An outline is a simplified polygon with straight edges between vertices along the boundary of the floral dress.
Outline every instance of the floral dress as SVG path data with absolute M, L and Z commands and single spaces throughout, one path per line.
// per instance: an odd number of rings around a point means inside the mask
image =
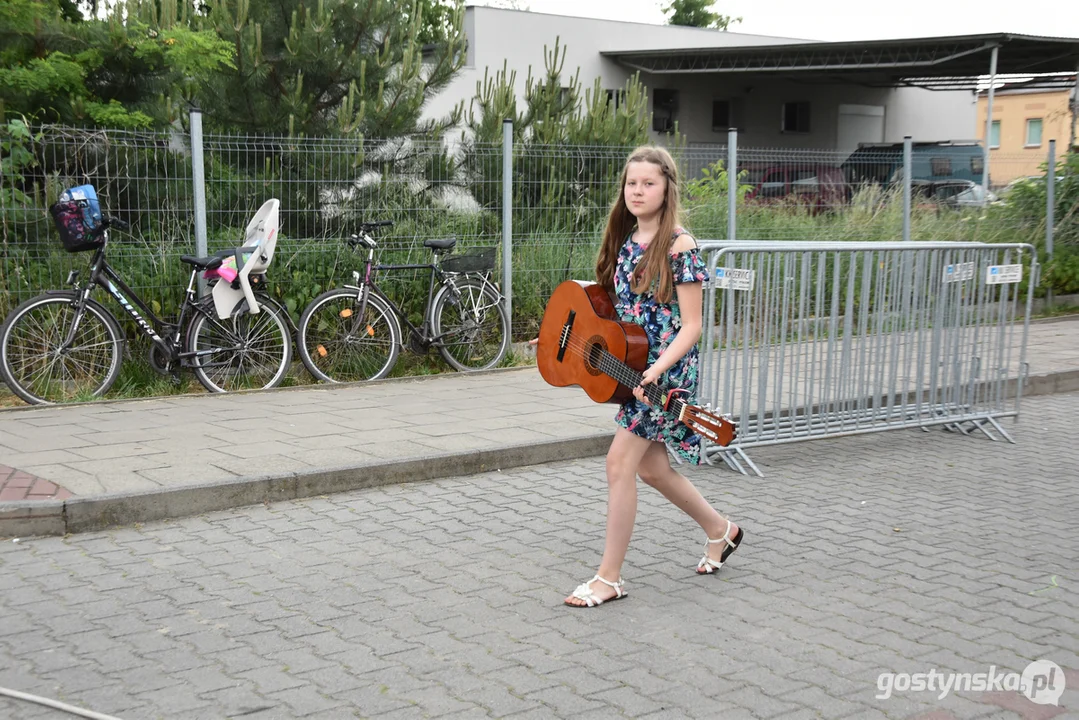
M 646 248 L 632 241 L 631 233 L 619 254 L 614 277 L 616 301 L 615 309 L 621 321 L 635 323 L 644 329 L 650 344 L 648 359 L 649 366 L 655 363 L 663 351 L 671 344 L 681 326 L 680 310 L 673 290 L 671 302 L 659 304 L 651 290 L 639 295 L 630 288 L 632 275 Z M 691 464 L 700 464 L 700 438 L 686 426 L 660 409 L 632 398 L 621 405 L 615 419 L 618 424 L 637 435 L 649 440 L 662 442 Z M 689 391 L 681 397 L 691 403 L 695 402 L 698 382 L 699 351 L 695 345 L 667 371 L 665 379 L 660 384 L 667 388 L 680 388 Z M 670 260 L 674 283 L 704 282 L 707 276 L 705 264 L 695 248 L 688 251 L 670 253 Z

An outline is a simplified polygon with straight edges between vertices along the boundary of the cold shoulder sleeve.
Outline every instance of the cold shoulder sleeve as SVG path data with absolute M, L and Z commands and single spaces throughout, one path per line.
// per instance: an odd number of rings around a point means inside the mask
M 706 266 L 697 247 L 687 251 L 672 253 L 670 259 L 674 284 L 703 282 L 707 279 Z

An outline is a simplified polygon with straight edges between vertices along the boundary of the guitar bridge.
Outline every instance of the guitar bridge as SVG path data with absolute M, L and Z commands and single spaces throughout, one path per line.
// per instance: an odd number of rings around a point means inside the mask
M 557 361 L 562 362 L 567 348 L 570 334 L 575 319 L 576 311 L 571 310 L 566 322 L 563 326 L 559 342 L 559 349 L 557 355 Z

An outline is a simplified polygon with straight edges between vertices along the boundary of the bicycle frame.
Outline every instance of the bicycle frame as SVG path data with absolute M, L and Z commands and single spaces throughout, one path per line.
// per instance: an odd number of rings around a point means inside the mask
M 369 259 L 367 266 L 364 283 L 360 287 L 366 293 L 361 301 L 361 310 L 360 317 L 364 317 L 366 294 L 372 288 L 385 300 L 400 320 L 404 322 L 413 336 L 425 343 L 430 343 L 439 340 L 429 336 L 430 323 L 429 316 L 437 279 L 441 282 L 443 278 L 436 263 L 423 264 L 379 265 L 372 265 Z M 373 275 L 381 271 L 419 270 L 425 268 L 429 270 L 429 285 L 422 323 L 422 329 L 413 324 L 402 309 L 380 290 L 373 279 Z M 354 273 L 355 278 L 359 273 Z
M 195 299 L 195 284 L 198 270 L 193 268 L 175 326 L 167 323 L 156 315 L 151 308 L 123 279 L 112 267 L 104 256 L 107 243 L 96 250 L 90 265 L 90 278 L 85 288 L 77 288 L 78 271 L 71 271 L 67 282 L 80 294 L 75 318 L 61 348 L 66 349 L 73 342 L 85 311 L 85 306 L 95 286 L 100 286 L 113 297 L 144 333 L 173 360 L 183 360 L 196 356 L 213 354 L 216 350 L 208 350 L 186 353 L 178 352 L 181 345 L 180 331 L 184 326 L 189 310 L 206 316 L 208 320 L 230 335 L 230 331 L 219 323 L 214 315 L 199 306 Z M 175 328 L 173 336 L 168 338 L 161 336 L 165 328 Z M 140 310 L 149 317 L 149 321 L 140 314 Z
M 364 277 L 361 282 L 359 271 L 353 271 L 353 277 L 357 285 L 344 285 L 348 289 L 356 290 L 360 296 L 360 311 L 357 316 L 357 323 L 365 316 L 367 299 L 372 290 L 383 299 L 394 313 L 407 327 L 412 336 L 425 345 L 433 345 L 437 346 L 441 343 L 442 335 L 434 336 L 430 334 L 431 311 L 437 280 L 439 286 L 448 283 L 452 285 L 453 281 L 452 277 L 441 270 L 438 262 L 415 264 L 374 264 L 374 247 L 369 247 L 368 257 L 365 263 Z M 373 277 L 381 271 L 418 270 L 429 269 L 429 287 L 423 315 L 422 328 L 415 325 L 410 321 L 406 314 L 395 302 L 379 289 Z M 488 278 L 489 272 L 482 275 L 485 284 L 490 284 Z M 467 275 L 478 275 L 473 272 Z

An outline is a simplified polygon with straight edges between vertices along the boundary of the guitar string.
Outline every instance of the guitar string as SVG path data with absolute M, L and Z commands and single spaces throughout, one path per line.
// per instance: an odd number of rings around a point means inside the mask
M 639 384 L 642 374 L 634 370 L 616 357 L 607 349 L 597 344 L 591 344 L 587 341 L 571 335 L 567 340 L 565 348 L 586 362 L 589 366 L 594 367 L 627 387 L 633 388 Z M 656 406 L 661 405 L 662 391 L 655 385 L 650 385 L 645 388 L 646 397 Z M 671 399 L 673 406 L 669 411 L 677 417 L 681 415 L 683 407 L 694 408 L 685 400 L 677 396 Z M 596 347 L 601 351 L 600 367 L 593 366 L 586 350 L 591 350 Z M 698 416 L 702 411 L 696 410 L 693 417 L 683 418 L 683 422 L 691 423 L 696 426 L 703 422 L 707 428 L 707 420 Z M 722 424 L 728 422 L 715 416 L 714 420 Z M 716 431 L 712 430 L 708 432 L 715 441 L 719 437 L 711 434 Z M 707 415 L 711 416 L 710 412 L 704 411 Z M 701 427 L 694 428 L 699 432 Z
M 589 366 L 594 367 L 627 387 L 632 388 L 638 386 L 643 374 L 631 368 L 615 356 L 607 349 L 597 345 L 590 345 L 587 341 L 572 336 L 567 341 L 566 348 L 573 351 L 575 355 L 584 359 Z M 657 385 L 650 385 L 644 388 L 646 397 L 655 405 L 660 405 L 663 393 Z M 671 403 L 678 403 L 671 410 L 676 416 L 681 414 L 682 407 L 689 404 L 680 397 L 673 397 Z M 592 349 L 599 347 L 601 354 L 598 365 L 593 365 L 590 357 Z

